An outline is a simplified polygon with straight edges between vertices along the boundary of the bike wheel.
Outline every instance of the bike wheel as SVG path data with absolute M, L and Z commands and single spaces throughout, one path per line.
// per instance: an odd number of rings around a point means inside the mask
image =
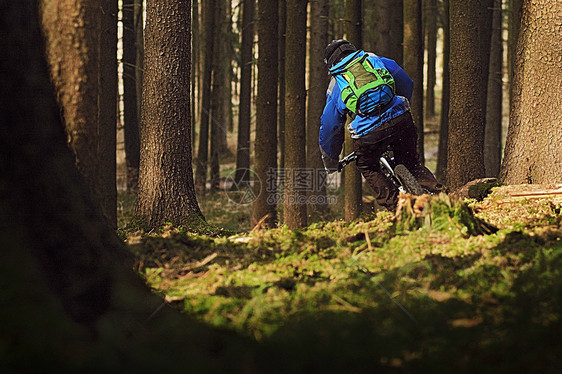
M 406 190 L 408 192 L 414 195 L 420 195 L 424 194 L 424 190 L 417 181 L 408 169 L 404 165 L 400 164 L 395 167 L 394 171 L 397 177 Z

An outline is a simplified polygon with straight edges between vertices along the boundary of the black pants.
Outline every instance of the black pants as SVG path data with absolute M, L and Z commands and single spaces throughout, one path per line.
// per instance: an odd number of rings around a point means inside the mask
M 440 192 L 444 187 L 438 183 L 431 171 L 420 163 L 417 151 L 417 129 L 409 112 L 408 112 L 382 125 L 365 136 L 354 140 L 354 150 L 357 155 L 357 167 L 373 190 L 378 204 L 394 212 L 397 204 L 399 192 L 395 185 L 382 174 L 379 163 L 379 159 L 389 145 L 393 146 L 395 159 L 398 164 L 403 164 L 410 170 L 421 186 L 432 192 Z

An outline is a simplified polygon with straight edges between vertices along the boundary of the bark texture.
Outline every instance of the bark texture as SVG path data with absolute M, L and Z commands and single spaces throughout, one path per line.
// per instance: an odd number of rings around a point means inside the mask
M 450 4 L 450 34 L 451 51 L 450 74 L 450 98 L 448 151 L 447 172 L 447 185 L 454 190 L 472 180 L 484 177 L 485 173 L 483 154 L 486 106 L 486 90 L 488 78 L 489 54 L 489 38 L 491 27 L 491 0 L 472 1 L 452 0 Z
M 344 205 L 344 216 L 347 221 L 351 221 L 356 219 L 360 216 L 362 208 L 362 176 L 355 163 L 347 166 L 343 175 L 345 196 Z M 354 0 L 346 0 L 345 4 L 346 24 L 346 38 L 359 49 L 363 49 L 362 26 L 362 1 Z M 344 151 L 346 155 L 353 151 L 353 141 L 349 132 L 346 129 L 345 138 Z
M 59 2 L 55 4 L 42 3 L 43 28 L 48 32 L 49 51 L 50 66 L 67 125 L 66 130 L 78 164 L 82 168 L 79 174 L 73 162 L 73 157 L 64 143 L 64 135 L 43 55 L 44 46 L 37 22 L 36 1 L 21 1 L 3 3 L 1 15 L 2 33 L 1 46 L 12 52 L 1 62 L 2 81 L 0 97 L 3 103 L 1 114 L 2 137 L 1 166 L 3 196 L 9 196 L 2 204 L 2 224 L 3 238 L 9 238 L 2 254 L 8 257 L 22 258 L 16 268 L 28 268 L 24 274 L 39 266 L 41 276 L 34 274 L 23 282 L 40 283 L 44 281 L 50 286 L 49 295 L 57 297 L 68 317 L 91 330 L 96 322 L 108 309 L 111 290 L 108 258 L 101 256 L 98 250 L 102 247 L 114 248 L 119 241 L 102 217 L 101 210 L 80 175 L 94 178 L 96 171 L 86 162 L 94 162 L 96 155 L 96 138 L 91 138 L 88 126 L 97 128 L 97 59 L 91 64 L 91 50 L 96 50 L 97 36 L 80 26 L 97 28 L 95 11 L 81 3 Z M 9 272 L 17 274 L 18 270 L 10 268 Z M 38 290 L 46 290 L 43 282 Z M 37 308 L 45 307 L 39 301 Z M 37 291 L 27 290 L 31 295 Z M 95 85 L 89 80 L 96 79 Z
M 86 178 L 92 192 L 101 203 L 104 214 L 110 223 L 115 227 L 116 221 L 115 148 L 116 112 L 116 94 L 111 87 L 116 87 L 116 53 L 112 56 L 111 50 L 116 51 L 116 36 L 113 32 L 113 20 L 116 24 L 115 13 L 111 14 L 113 3 L 102 4 L 89 0 L 42 1 L 42 21 L 48 43 L 47 54 L 51 69 L 51 74 L 62 110 L 69 146 L 74 152 L 78 168 Z
M 378 55 L 392 59 L 400 65 L 403 63 L 403 48 L 402 48 L 404 28 L 403 19 L 403 0 L 375 0 L 371 6 L 364 5 L 365 23 L 371 20 L 373 21 L 373 27 L 364 29 L 365 39 L 371 33 L 374 40 L 372 44 L 367 45 L 365 40 L 365 47 L 371 50 Z
M 424 52 L 422 26 L 422 0 L 404 0 L 403 8 L 404 12 L 404 37 L 403 41 L 404 55 L 404 69 L 414 82 L 414 89 L 410 103 L 412 116 L 418 130 L 418 138 L 417 149 L 420 160 L 423 164 L 425 159 L 424 152 L 424 128 L 423 105 L 423 66 Z
M 493 17 L 492 33 L 490 45 L 490 61 L 488 87 L 485 139 L 484 152 L 484 159 L 486 174 L 487 177 L 498 177 L 500 169 L 502 150 L 502 121 L 503 117 L 502 113 L 503 91 L 503 43 L 502 34 L 503 30 L 502 25 L 502 0 L 494 0 Z
M 443 36 L 443 66 L 442 87 L 441 110 L 439 134 L 438 153 L 436 172 L 436 177 L 440 183 L 445 184 L 447 179 L 446 174 L 447 166 L 447 162 L 449 122 L 450 81 L 450 74 L 449 70 L 450 62 L 450 30 L 449 25 L 450 21 L 449 0 L 443 0 L 443 17 L 444 21 Z
M 198 123 L 200 111 L 200 84 L 199 84 L 201 75 L 200 62 L 200 41 L 201 37 L 200 24 L 199 17 L 200 19 L 200 5 L 198 0 L 193 0 L 192 3 L 192 60 L 191 83 L 191 103 L 192 125 L 192 150 L 196 150 L 196 138 L 197 140 L 196 124 Z
M 92 191 L 97 195 L 98 189 L 96 185 L 98 169 L 97 155 L 98 111 L 98 57 L 99 49 L 97 36 L 99 24 L 98 14 L 95 4 L 87 0 L 67 0 L 58 2 L 46 1 L 42 2 L 42 21 L 47 39 L 47 54 L 51 70 L 51 76 L 55 86 L 63 117 L 69 145 L 75 155 L 76 164 L 89 183 Z
M 253 60 L 254 25 L 255 5 L 255 0 L 245 0 L 242 4 L 242 26 L 241 57 L 240 100 L 238 124 L 238 133 L 236 167 L 235 181 L 238 182 L 249 183 L 250 153 L 251 104 L 251 91 Z
M 211 97 L 210 146 L 210 190 L 212 194 L 218 191 L 220 182 L 220 154 L 224 152 L 226 147 L 225 143 L 227 126 L 226 119 L 225 103 L 227 86 L 226 75 L 224 67 L 224 60 L 228 61 L 228 56 L 226 52 L 226 41 L 227 35 L 225 34 L 226 14 L 226 0 L 217 0 L 215 8 L 213 12 L 215 18 L 214 49 L 212 54 L 213 58 L 213 73 Z
M 513 79 L 515 60 L 516 60 L 517 46 L 520 32 L 523 0 L 507 0 L 509 5 L 508 41 L 507 61 L 508 79 L 508 83 L 510 91 L 510 103 L 511 101 L 511 93 L 513 85 Z
M 203 5 L 204 7 L 203 12 L 205 35 L 204 59 L 201 98 L 201 109 L 198 148 L 197 154 L 195 184 L 198 195 L 205 195 L 206 189 L 208 163 L 209 145 L 209 134 L 211 118 L 211 90 L 213 71 L 213 61 L 215 17 L 214 16 L 215 0 L 208 0 Z
M 426 0 L 424 3 L 424 11 L 425 17 L 424 21 L 427 45 L 426 47 L 427 53 L 427 79 L 425 99 L 425 110 L 424 115 L 428 118 L 433 118 L 435 115 L 435 95 L 436 73 L 436 60 L 437 30 L 437 19 L 438 13 L 437 0 Z
M 123 106 L 124 104 L 123 117 L 126 169 L 127 175 L 127 191 L 137 192 L 138 187 L 138 173 L 140 158 L 140 135 L 139 122 L 140 116 L 138 111 L 136 74 L 137 46 L 137 36 L 135 24 L 135 0 L 123 0 L 123 55 L 122 59 L 123 67 Z
M 285 141 L 284 212 L 284 224 L 293 229 L 306 226 L 307 220 L 306 191 L 306 183 L 303 188 L 303 176 L 306 166 L 306 149 L 305 109 L 306 103 L 305 76 L 307 3 L 297 0 L 287 0 L 287 35 L 286 46 L 287 54 L 285 76 L 286 89 L 285 94 L 286 116 Z
M 178 225 L 191 225 L 200 223 L 203 219 L 195 195 L 191 162 L 190 69 L 191 62 L 190 49 L 190 0 L 176 0 L 164 2 L 156 1 L 148 3 L 145 44 L 145 63 L 141 137 L 141 148 L 139 186 L 136 213 L 151 228 L 158 227 L 167 222 Z
M 131 269 L 131 262 L 124 262 L 127 251 L 120 240 L 104 219 L 83 178 L 74 165 L 74 158 L 65 143 L 65 135 L 49 79 L 49 72 L 44 57 L 44 42 L 38 22 L 37 1 L 26 0 L 10 1 L 1 0 L 0 5 L 0 48 L 10 52 L 0 60 L 0 98 L 3 104 L 0 110 L 0 187 L 3 199 L 0 205 L 0 236 L 3 240 L 0 255 L 0 281 L 2 285 L 0 334 L 2 343 L 2 368 L 6 372 L 49 372 L 55 370 L 62 372 L 170 372 L 181 371 L 188 367 L 196 372 L 255 372 L 252 355 L 239 340 L 199 325 L 163 305 L 163 301 L 152 293 Z M 236 364 L 244 357 L 245 364 Z
M 523 2 L 521 30 L 515 62 L 511 112 L 501 176 L 502 181 L 509 184 L 532 183 L 562 183 L 562 149 L 560 145 L 562 141 L 562 109 L 560 105 L 562 98 L 562 3 L 558 1 L 537 0 Z
M 278 111 L 278 138 L 279 158 L 278 165 L 279 169 L 284 169 L 285 141 L 285 71 L 286 49 L 286 31 L 287 17 L 286 0 L 278 0 L 279 17 L 278 32 L 279 37 L 278 40 L 278 48 L 279 52 L 278 56 L 279 64 L 278 69 L 279 73 L 278 80 L 278 100 L 279 104 Z
M 116 178 L 116 147 L 118 82 L 117 71 L 117 22 L 118 4 L 117 0 L 104 0 L 99 3 L 100 20 L 99 49 L 100 53 L 99 66 L 98 115 L 99 120 L 98 135 L 99 139 L 98 144 L 98 181 L 100 188 L 100 195 L 101 205 L 105 215 L 113 226 L 117 228 L 117 201 Z
M 323 61 L 325 48 L 328 42 L 328 32 L 329 0 L 312 0 L 310 9 L 311 27 L 310 35 L 308 68 L 309 74 L 308 94 L 307 119 L 306 163 L 308 169 L 313 170 L 313 174 L 308 193 L 311 198 L 306 211 L 309 216 L 314 212 L 323 213 L 327 207 L 324 200 L 326 196 L 326 175 L 318 145 L 319 138 L 320 118 L 324 109 L 326 88 L 328 83 L 328 75 Z
M 254 184 L 254 193 L 256 197 L 253 207 L 251 222 L 253 226 L 261 221 L 265 226 L 274 226 L 276 221 L 276 196 L 277 152 L 277 99 L 278 89 L 277 85 L 278 71 L 278 2 L 274 0 L 267 3 L 258 1 L 258 31 L 259 35 L 258 44 L 259 51 L 258 68 L 258 93 L 256 99 L 256 138 L 254 148 L 255 153 L 254 164 L 255 177 Z
M 134 0 L 135 2 L 134 8 L 135 16 L 136 49 L 136 65 L 135 72 L 137 92 L 137 114 L 140 125 L 142 97 L 143 80 L 144 62 L 144 11 L 143 0 Z

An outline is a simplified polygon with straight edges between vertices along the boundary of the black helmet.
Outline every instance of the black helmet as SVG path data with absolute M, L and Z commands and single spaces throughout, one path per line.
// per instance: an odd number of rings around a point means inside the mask
M 343 39 L 334 40 L 328 44 L 326 48 L 325 53 L 324 63 L 330 68 L 342 58 L 349 54 L 349 53 L 354 52 L 357 50 L 353 44 L 348 41 Z

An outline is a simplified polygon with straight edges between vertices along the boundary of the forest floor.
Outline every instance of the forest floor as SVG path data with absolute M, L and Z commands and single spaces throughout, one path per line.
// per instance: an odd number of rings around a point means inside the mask
M 212 224 L 228 228 L 231 232 L 213 236 L 191 233 L 181 228 L 166 227 L 157 232 L 121 231 L 137 260 L 136 269 L 152 289 L 178 310 L 207 324 L 245 336 L 276 352 L 283 352 L 282 359 L 275 359 L 278 371 L 295 372 L 373 372 L 378 368 L 386 372 L 562 372 L 562 186 L 506 186 L 494 188 L 483 200 L 459 200 L 447 196 L 415 198 L 403 195 L 398 213 L 372 211 L 352 223 L 336 219 L 315 222 L 305 229 L 292 231 L 286 228 L 248 230 L 247 206 L 232 205 L 226 196 L 219 194 L 207 199 L 202 205 L 203 211 L 216 210 L 207 217 Z M 121 226 L 126 223 L 131 200 L 124 194 L 121 198 Z

